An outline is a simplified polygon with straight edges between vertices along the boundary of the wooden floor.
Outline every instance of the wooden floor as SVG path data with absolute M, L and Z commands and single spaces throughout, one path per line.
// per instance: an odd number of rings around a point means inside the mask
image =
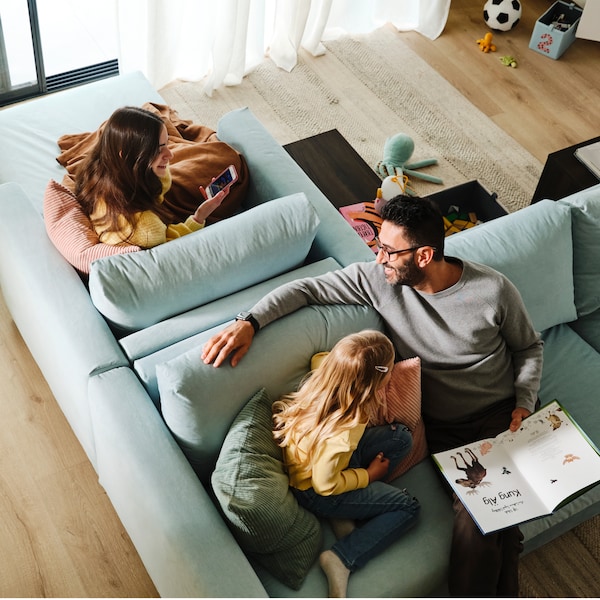
M 496 52 L 482 53 L 475 40 L 482 38 L 488 30 L 482 20 L 482 2 L 471 0 L 452 0 L 448 22 L 442 35 L 433 42 L 414 32 L 403 34 L 412 48 L 477 107 L 543 163 L 549 153 L 600 135 L 600 42 L 577 39 L 557 61 L 528 48 L 530 38 L 536 21 L 554 2 L 549 0 L 522 0 L 523 11 L 520 23 L 511 32 L 493 32 L 493 40 L 497 48 Z M 505 55 L 513 55 L 519 66 L 515 69 L 504 66 L 498 58 Z
M 85 455 L 75 438 L 0 299 L 0 406 L 3 430 L 0 440 L 0 508 L 2 516 L 2 534 L 0 538 L 0 595 L 4 597 L 156 597 L 156 591 Z M 475 41 L 487 32 L 481 17 L 482 1 L 453 0 L 446 31 L 434 43 L 415 33 L 403 34 L 413 48 L 480 109 L 543 162 L 548 154 L 563 147 L 600 135 L 600 43 L 579 40 L 556 62 L 527 48 L 535 20 L 552 3 L 545 0 L 527 0 L 524 4 L 522 21 L 514 31 L 493 36 L 499 51 L 490 55 L 480 52 Z M 512 54 L 520 64 L 517 69 L 505 68 L 498 59 L 503 54 Z
M 53 397 L 44 379 L 23 342 L 2 300 L 0 304 L 0 405 L 2 428 L 0 439 L 0 512 L 1 516 L 0 555 L 0 597 L 142 597 L 158 595 L 107 496 L 98 483 L 96 474 Z

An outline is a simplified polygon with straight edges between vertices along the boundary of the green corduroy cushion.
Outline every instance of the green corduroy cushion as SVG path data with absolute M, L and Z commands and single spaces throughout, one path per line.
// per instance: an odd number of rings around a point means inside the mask
M 275 442 L 272 435 L 271 402 L 265 390 L 261 389 L 249 401 L 234 420 L 223 445 L 211 479 L 214 492 L 239 544 L 251 560 L 255 560 L 275 577 L 293 589 L 299 589 L 308 571 L 316 559 L 322 544 L 321 529 L 318 519 L 299 505 L 289 488 L 289 481 L 282 464 L 282 452 Z

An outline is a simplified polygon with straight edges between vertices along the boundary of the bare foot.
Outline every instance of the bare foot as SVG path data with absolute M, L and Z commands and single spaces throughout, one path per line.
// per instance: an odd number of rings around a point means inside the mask
M 347 588 L 350 572 L 335 553 L 329 549 L 320 554 L 319 562 L 328 579 L 329 593 L 329 598 L 345 598 L 347 594 Z

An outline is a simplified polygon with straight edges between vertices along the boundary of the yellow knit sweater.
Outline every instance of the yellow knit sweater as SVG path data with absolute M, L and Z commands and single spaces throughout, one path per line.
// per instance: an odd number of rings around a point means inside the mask
M 356 489 L 365 488 L 369 483 L 369 478 L 367 470 L 362 468 L 348 468 L 349 461 L 365 430 L 366 423 L 333 436 L 320 445 L 311 465 L 297 464 L 292 460 L 291 446 L 284 447 L 283 451 L 291 486 L 301 490 L 305 490 L 312 487 L 317 494 L 325 496 L 339 494 Z M 302 438 L 297 444 L 301 458 L 306 455 L 306 438 Z
M 157 214 L 150 210 L 138 212 L 134 215 L 135 227 L 131 226 L 124 217 L 119 216 L 119 231 L 106 231 L 106 226 L 99 225 L 98 221 L 106 215 L 106 205 L 100 198 L 91 217 L 92 224 L 99 236 L 101 242 L 110 245 L 134 245 L 143 248 L 150 248 L 198 230 L 204 228 L 204 223 L 199 223 L 191 216 L 182 223 L 167 225 L 159 218 Z M 167 174 L 161 179 L 162 185 L 162 192 L 158 199 L 159 204 L 163 202 L 165 195 L 171 187 L 171 175 L 168 169 Z

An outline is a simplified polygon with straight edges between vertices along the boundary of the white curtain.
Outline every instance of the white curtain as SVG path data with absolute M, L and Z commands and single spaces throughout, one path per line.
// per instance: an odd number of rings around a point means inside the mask
M 442 34 L 447 18 L 451 0 L 117 0 L 120 47 L 120 67 L 122 73 L 140 69 L 157 89 L 176 79 L 199 80 L 208 75 L 205 90 L 209 94 L 221 85 L 235 85 L 267 56 L 279 67 L 291 72 L 297 61 L 297 52 L 301 46 L 314 55 L 320 55 L 326 50 L 320 41 L 334 38 L 345 33 L 366 33 L 390 21 L 399 31 L 416 30 L 432 40 Z

